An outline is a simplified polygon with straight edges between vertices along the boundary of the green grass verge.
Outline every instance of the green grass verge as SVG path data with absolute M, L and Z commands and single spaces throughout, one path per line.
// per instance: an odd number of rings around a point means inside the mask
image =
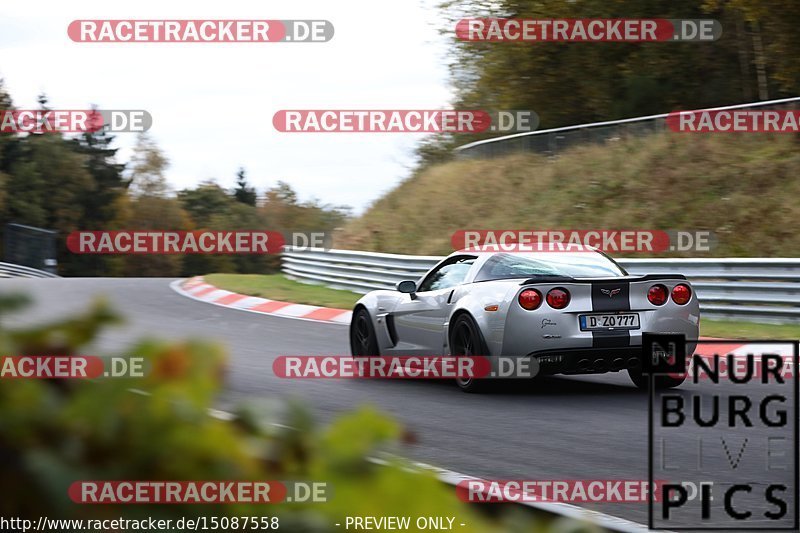
M 203 277 L 206 282 L 217 287 L 242 294 L 289 302 L 319 306 L 346 309 L 351 309 L 361 295 L 350 291 L 333 289 L 322 286 L 302 283 L 291 280 L 280 274 L 268 275 L 246 274 L 210 274 Z
M 796 324 L 786 324 L 782 325 L 772 324 L 763 324 L 747 322 L 733 321 L 710 320 L 701 317 L 701 322 L 700 327 L 702 336 L 714 337 L 728 339 L 778 339 L 795 340 L 800 339 L 800 325 Z

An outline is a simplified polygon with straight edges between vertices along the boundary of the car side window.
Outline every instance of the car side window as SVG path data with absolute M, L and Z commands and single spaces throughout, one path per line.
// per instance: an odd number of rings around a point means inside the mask
M 466 277 L 475 259 L 474 257 L 464 257 L 456 259 L 452 262 L 445 263 L 426 277 L 418 289 L 418 292 L 422 292 L 438 290 L 453 287 L 462 283 Z

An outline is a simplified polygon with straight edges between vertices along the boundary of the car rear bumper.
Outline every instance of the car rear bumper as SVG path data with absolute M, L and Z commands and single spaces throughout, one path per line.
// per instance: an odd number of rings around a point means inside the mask
M 578 348 L 540 351 L 528 355 L 539 362 L 539 375 L 568 374 L 595 374 L 641 367 L 641 345 L 615 348 Z
M 529 353 L 528 356 L 536 359 L 539 364 L 539 375 L 568 374 L 595 374 L 641 368 L 642 345 L 635 346 L 553 349 Z M 686 354 L 687 360 L 692 356 L 696 348 L 696 342 L 686 342 Z

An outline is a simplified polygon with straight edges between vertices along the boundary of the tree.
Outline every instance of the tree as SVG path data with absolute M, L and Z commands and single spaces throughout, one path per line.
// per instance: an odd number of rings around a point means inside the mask
M 86 132 L 71 141 L 73 150 L 84 156 L 84 165 L 93 181 L 91 192 L 81 196 L 80 202 L 84 211 L 80 226 L 84 230 L 110 230 L 117 213 L 119 199 L 125 195 L 131 182 L 124 177 L 125 165 L 118 163 L 115 159 L 117 148 L 110 147 L 114 137 L 102 129 L 95 132 Z M 62 273 L 66 275 L 107 275 L 116 268 L 112 265 L 119 262 L 116 257 L 104 255 L 78 255 L 69 258 L 62 266 Z
M 104 229 L 104 225 L 114 218 L 114 203 L 118 197 L 124 194 L 132 182 L 124 177 L 125 165 L 117 162 L 115 158 L 118 149 L 110 147 L 115 137 L 101 129 L 95 132 L 85 132 L 79 137 L 72 140 L 74 151 L 85 156 L 85 167 L 94 180 L 93 194 L 86 195 L 83 199 L 86 214 L 83 225 L 85 229 Z
M 297 204 L 297 195 L 291 186 L 291 185 L 286 182 L 279 180 L 276 186 L 269 189 L 266 193 L 266 202 L 275 202 L 292 206 Z
M 188 273 L 229 272 L 264 272 L 277 269 L 278 256 L 186 255 L 80 255 L 69 253 L 65 244 L 68 233 L 80 230 L 216 230 L 325 231 L 337 226 L 346 216 L 346 211 L 314 201 L 301 203 L 293 189 L 283 181 L 268 192 L 267 206 L 257 207 L 256 190 L 249 185 L 244 168 L 237 172 L 237 188 L 227 191 L 211 180 L 177 193 L 177 198 L 170 195 L 165 175 L 169 159 L 146 133 L 139 136 L 128 168 L 115 160 L 117 149 L 112 146 L 115 138 L 103 129 L 68 138 L 58 133 L 24 135 L 0 132 L 0 232 L 7 221 L 56 230 L 59 236 L 58 262 L 61 274 L 86 275 L 170 276 Z M 15 108 L 0 78 L 0 112 Z M 39 105 L 45 110 L 49 102 L 43 93 L 38 99 Z
M 456 95 L 454 107 L 464 109 L 505 110 L 531 110 L 539 114 L 541 129 L 668 112 L 681 109 L 697 109 L 742 103 L 761 97 L 777 98 L 796 95 L 800 89 L 800 35 L 794 30 L 800 22 L 800 5 L 794 0 L 778 0 L 768 3 L 757 0 L 620 0 L 613 2 L 605 0 L 449 0 L 439 4 L 447 19 L 446 33 L 452 36 L 456 21 L 465 18 L 494 17 L 507 18 L 618 18 L 717 19 L 723 27 L 722 37 L 715 42 L 697 43 L 534 42 L 528 43 L 468 42 L 452 39 L 450 70 Z M 487 133 L 480 135 L 461 134 L 422 146 L 418 152 L 423 164 L 434 161 L 441 156 L 441 150 L 497 134 Z
M 6 184 L 9 179 L 8 173 L 11 165 L 14 160 L 18 145 L 18 139 L 15 134 L 7 132 L 0 132 L 0 221 L 5 221 L 7 216 L 6 209 L 6 195 L 5 197 Z M 4 80 L 0 77 L 0 113 L 13 110 L 14 108 L 12 99 L 6 90 Z
M 178 198 L 182 206 L 190 216 L 196 228 L 201 229 L 205 229 L 210 228 L 210 223 L 213 216 L 222 213 L 226 213 L 230 211 L 234 202 L 224 189 L 211 179 L 202 183 L 193 189 L 185 189 L 178 192 Z
M 148 134 L 143 132 L 138 135 L 133 155 L 130 162 L 130 170 L 131 192 L 136 196 L 165 197 L 168 191 L 168 186 L 164 173 L 169 164 L 168 160 L 161 150 Z
M 331 232 L 345 223 L 350 213 L 350 208 L 346 206 L 336 206 L 321 203 L 316 199 L 300 202 L 296 193 L 288 183 L 279 180 L 277 185 L 267 190 L 264 203 L 260 210 L 264 220 L 269 222 L 269 228 L 276 231 L 289 232 Z
M 15 138 L 12 134 L 0 132 L 0 221 L 6 220 L 6 185 L 9 177 L 5 172 L 8 166 L 7 153 L 10 151 L 7 149 L 13 145 L 11 143 L 15 142 Z M 4 80 L 0 77 L 0 113 L 13 109 L 13 104 L 10 96 L 6 91 L 4 87 Z M 2 227 L 0 227 L 0 232 L 2 232 Z
M 256 206 L 257 196 L 255 188 L 249 187 L 246 177 L 244 168 L 240 168 L 237 174 L 237 186 L 234 192 L 234 197 L 237 201 L 247 205 Z
M 115 222 L 115 226 L 129 230 L 165 230 L 174 231 L 189 230 L 191 225 L 189 218 L 178 201 L 173 198 L 146 195 L 135 197 L 124 197 L 118 204 L 119 217 Z M 128 277 L 151 276 L 176 276 L 181 274 L 184 256 L 172 254 L 125 255 L 121 270 L 123 275 Z
M 8 218 L 13 221 L 40 227 L 58 230 L 63 235 L 80 228 L 84 215 L 83 198 L 93 193 L 94 185 L 92 177 L 85 168 L 85 156 L 73 152 L 72 145 L 56 134 L 29 135 L 25 140 L 16 160 L 12 164 L 7 185 L 8 201 Z

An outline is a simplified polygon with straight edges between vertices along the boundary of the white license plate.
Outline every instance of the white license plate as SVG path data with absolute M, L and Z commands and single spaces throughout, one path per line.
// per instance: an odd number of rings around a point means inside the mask
M 638 313 L 628 313 L 626 314 L 606 314 L 580 315 L 579 318 L 581 330 L 601 330 L 624 329 L 638 329 L 640 325 L 639 317 Z

